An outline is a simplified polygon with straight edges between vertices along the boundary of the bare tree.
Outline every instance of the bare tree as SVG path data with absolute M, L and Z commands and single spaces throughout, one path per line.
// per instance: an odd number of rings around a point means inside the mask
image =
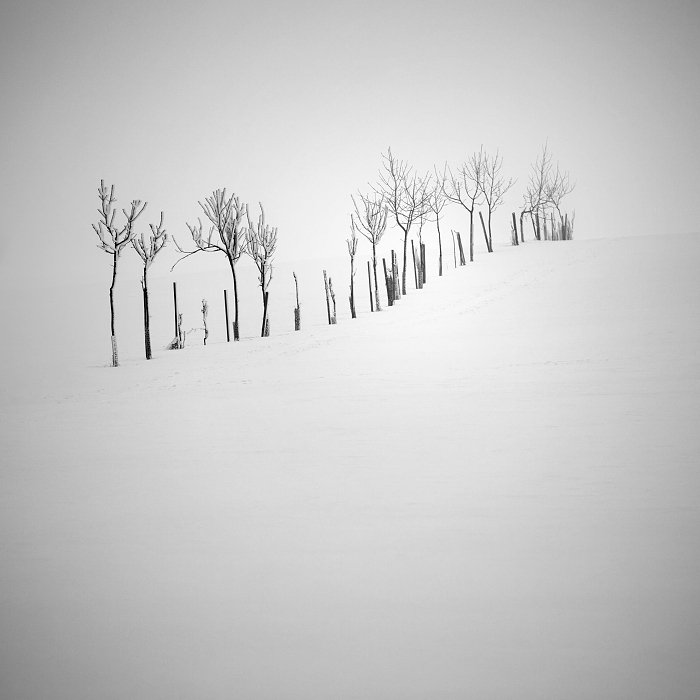
M 376 248 L 385 233 L 388 215 L 388 209 L 381 194 L 375 193 L 371 195 L 358 194 L 361 204 L 361 208 L 351 195 L 355 211 L 351 215 L 351 228 L 366 238 L 372 244 L 372 261 L 374 277 L 375 303 L 376 311 L 381 311 L 378 292 Z
M 217 189 L 203 202 L 198 202 L 210 225 L 208 233 L 205 237 L 201 218 L 196 225 L 187 224 L 195 249 L 190 251 L 182 249 L 175 240 L 176 249 L 183 254 L 173 267 L 186 258 L 200 252 L 220 252 L 226 255 L 230 266 L 233 279 L 234 297 L 234 319 L 233 323 L 234 341 L 239 341 L 239 305 L 236 270 L 236 264 L 245 251 L 246 235 L 244 220 L 247 214 L 247 206 L 234 194 L 227 196 L 226 189 Z
M 374 191 L 383 197 L 396 224 L 403 231 L 403 253 L 402 294 L 406 295 L 407 257 L 407 245 L 409 233 L 413 224 L 419 221 L 429 211 L 428 192 L 424 179 L 419 178 L 405 161 L 397 159 L 389 148 L 386 154 L 382 154 L 382 162 L 379 175 L 379 182 Z
M 562 200 L 574 190 L 575 185 L 570 181 L 569 172 L 561 172 L 558 165 L 557 165 L 550 178 L 546 192 L 547 196 L 547 201 L 557 212 L 559 219 L 560 228 L 564 223 L 564 216 L 561 210 Z
M 346 240 L 350 261 L 350 295 L 349 299 L 351 314 L 351 318 L 356 318 L 354 293 L 355 259 L 357 248 L 358 240 L 356 232 L 351 219 L 351 237 Z
M 132 245 L 141 259 L 143 266 L 141 282 L 143 295 L 145 351 L 146 359 L 152 359 L 150 336 L 150 324 L 149 301 L 147 273 L 156 256 L 165 245 L 168 237 L 163 222 L 163 211 L 161 213 L 158 225 L 150 224 L 150 234 L 148 240 L 142 232 L 140 238 L 132 238 Z
M 480 205 L 483 191 L 484 163 L 485 156 L 482 147 L 479 152 L 472 153 L 466 161 L 454 172 L 446 165 L 443 191 L 446 198 L 451 202 L 462 206 L 469 214 L 469 251 L 470 263 L 474 258 L 474 219 L 475 207 Z M 489 250 L 489 240 L 485 235 L 487 247 Z
M 263 305 L 263 312 L 261 332 L 261 337 L 269 337 L 269 321 L 268 317 L 269 287 L 271 282 L 273 269 L 272 265 L 277 243 L 277 228 L 269 226 L 265 221 L 265 215 L 263 207 L 259 202 L 260 212 L 257 222 L 254 226 L 249 213 L 247 214 L 248 224 L 246 239 L 246 251 L 257 267 L 259 283 L 261 288 Z
M 570 180 L 569 173 L 561 171 L 558 164 L 554 166 L 552 157 L 546 141 L 541 152 L 532 166 L 526 190 L 523 196 L 524 204 L 520 216 L 521 239 L 523 235 L 523 219 L 525 215 L 529 215 L 532 222 L 535 238 L 540 240 L 540 221 L 545 222 L 549 212 L 553 207 L 557 211 L 560 227 L 564 226 L 566 217 L 561 210 L 562 200 L 573 191 L 574 185 Z
M 114 192 L 114 184 L 108 189 L 102 179 L 98 191 L 100 202 L 98 223 L 91 226 L 101 242 L 97 246 L 112 256 L 112 279 L 109 292 L 112 359 L 112 366 L 118 367 L 118 353 L 115 329 L 115 313 L 114 296 L 119 258 L 125 247 L 129 245 L 135 236 L 134 225 L 137 219 L 146 207 L 147 203 L 140 200 L 132 200 L 129 211 L 122 209 L 124 220 L 123 226 L 117 226 L 115 222 L 116 214 L 113 204 L 117 201 Z
M 495 211 L 503 202 L 504 196 L 515 182 L 511 179 L 506 180 L 502 174 L 502 158 L 497 150 L 494 156 L 485 155 L 483 161 L 483 176 L 481 188 L 488 211 L 488 227 L 487 246 L 488 252 L 493 252 L 492 233 L 492 216 Z
M 439 251 L 439 276 L 443 275 L 443 257 L 441 236 L 440 223 L 440 219 L 442 211 L 448 200 L 445 194 L 446 176 L 445 170 L 441 175 L 435 168 L 435 180 L 430 182 L 429 196 L 428 203 L 435 221 L 438 235 Z

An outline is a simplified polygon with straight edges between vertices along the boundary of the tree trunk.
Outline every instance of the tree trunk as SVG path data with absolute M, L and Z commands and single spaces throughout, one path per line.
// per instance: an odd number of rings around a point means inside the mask
M 407 265 L 407 244 L 408 230 L 404 230 L 404 236 L 403 259 L 402 287 L 402 295 L 406 296 L 406 281 L 407 271 L 406 267 Z
M 379 295 L 378 290 L 377 269 L 376 252 L 376 244 L 373 244 L 373 269 L 374 275 L 375 309 L 377 312 L 381 311 L 381 307 Z
M 261 332 L 261 337 L 269 337 L 269 322 L 267 317 L 269 296 L 269 292 L 263 290 L 263 318 Z
M 225 288 L 224 291 L 225 316 L 226 330 L 227 342 L 230 342 L 230 338 L 229 319 L 228 306 L 227 291 Z
M 488 223 L 488 236 L 489 248 L 488 252 L 491 253 L 493 252 L 492 233 L 492 228 L 491 224 L 492 220 L 492 214 L 491 209 L 489 209 L 487 221 Z
M 399 279 L 400 277 L 399 272 L 398 257 L 396 253 L 393 253 L 392 277 L 394 281 L 394 299 L 399 301 L 401 297 L 399 285 Z
M 349 298 L 351 314 L 351 318 L 355 320 L 356 316 L 354 298 L 354 260 L 351 256 L 351 265 L 350 288 L 350 296 Z
M 234 342 L 240 340 L 239 333 L 239 303 L 237 287 L 237 278 L 234 260 L 229 259 L 233 280 L 234 302 L 234 313 L 233 330 Z M 227 336 L 228 334 L 228 328 L 227 330 Z
M 177 295 L 176 282 L 173 282 L 173 293 L 174 303 L 175 325 L 175 338 L 179 338 L 179 319 L 177 299 Z
M 329 287 L 327 273 L 325 269 L 323 271 L 324 281 L 325 295 L 327 307 L 327 315 L 328 323 L 330 326 L 332 322 L 331 319 L 330 301 L 329 292 Z
M 421 268 L 421 289 L 426 282 L 427 277 L 426 276 L 426 249 L 425 244 L 421 243 L 420 246 Z
M 144 330 L 145 352 L 146 359 L 149 360 L 152 358 L 150 337 L 150 322 L 149 305 L 147 281 L 147 273 L 145 265 L 144 268 L 142 283 L 144 316 Z
M 373 296 L 372 289 L 372 280 L 370 262 L 369 260 L 367 261 L 368 279 L 369 292 L 370 308 L 371 312 L 374 312 Z
M 515 245 L 519 245 L 519 241 L 518 232 L 517 222 L 515 212 L 512 212 L 513 237 L 513 244 Z
M 453 249 L 454 263 L 455 269 L 457 266 L 456 245 L 455 233 L 454 230 L 451 230 L 453 242 Z
M 443 276 L 443 257 L 441 239 L 441 233 L 439 225 L 439 216 L 436 221 L 437 227 L 439 247 L 439 276 Z
M 332 278 L 328 277 L 328 285 L 333 307 L 333 310 L 331 320 L 331 322 L 334 326 L 337 322 L 336 307 L 335 293 L 334 295 L 332 284 Z
M 469 243 L 469 248 L 470 262 L 474 262 L 474 232 L 473 211 L 473 207 L 470 211 L 470 220 Z
M 416 289 L 419 289 L 418 272 L 415 253 L 415 249 L 414 244 L 412 239 L 412 255 L 413 259 L 414 273 L 415 285 Z
M 112 367 L 118 367 L 118 354 L 115 327 L 115 315 L 114 292 L 117 274 L 118 254 L 115 247 L 115 252 L 113 258 L 113 271 L 112 280 L 109 293 L 110 305 L 110 318 L 111 338 L 112 360 Z

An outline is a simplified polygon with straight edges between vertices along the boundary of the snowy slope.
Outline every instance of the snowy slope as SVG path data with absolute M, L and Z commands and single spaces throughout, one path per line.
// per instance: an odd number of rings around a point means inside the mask
M 700 475 L 700 355 L 700 284 L 696 275 L 700 235 L 538 244 L 499 249 L 412 292 L 393 309 L 348 319 L 338 270 L 339 325 L 324 326 L 322 301 L 309 292 L 304 332 L 292 332 L 288 285 L 269 339 L 255 338 L 256 319 L 240 344 L 225 344 L 220 327 L 208 348 L 192 343 L 183 352 L 158 350 L 152 363 L 140 359 L 137 287 L 120 326 L 135 328 L 123 342 L 123 367 L 107 368 L 108 335 L 75 319 L 65 317 L 55 329 L 60 348 L 47 360 L 37 332 L 13 322 L 25 342 L 23 352 L 6 348 L 0 416 L 4 458 L 0 486 L 1 610 L 0 697 L 9 699 L 168 698 L 314 699 L 329 698 L 696 698 L 700 692 Z M 64 309 L 68 300 L 105 318 L 105 288 L 80 284 L 57 291 L 52 303 Z M 163 278 L 155 312 L 159 349 L 170 336 L 169 279 Z

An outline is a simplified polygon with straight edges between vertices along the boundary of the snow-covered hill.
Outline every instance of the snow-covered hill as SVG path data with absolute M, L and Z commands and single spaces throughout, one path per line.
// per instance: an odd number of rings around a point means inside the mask
M 355 321 L 346 313 L 344 267 L 334 271 L 340 324 L 325 326 L 321 279 L 302 296 L 304 331 L 293 333 L 291 284 L 280 291 L 270 339 L 255 338 L 256 314 L 242 342 L 226 344 L 219 321 L 208 348 L 192 342 L 184 351 L 157 350 L 151 363 L 140 359 L 139 288 L 124 302 L 122 368 L 109 369 L 106 287 L 76 284 L 51 291 L 40 327 L 27 323 L 26 305 L 5 319 L 17 342 L 5 340 L 0 421 L 3 452 L 0 491 L 1 697 L 15 700 L 204 698 L 272 700 L 428 698 L 696 698 L 700 692 L 700 434 L 700 283 L 697 275 L 700 235 L 537 244 L 501 249 L 463 268 L 452 268 L 382 313 L 369 314 L 364 295 Z M 154 325 L 159 349 L 172 336 L 168 278 L 155 284 Z M 202 292 L 188 301 L 194 318 Z M 362 296 L 367 277 L 357 276 Z

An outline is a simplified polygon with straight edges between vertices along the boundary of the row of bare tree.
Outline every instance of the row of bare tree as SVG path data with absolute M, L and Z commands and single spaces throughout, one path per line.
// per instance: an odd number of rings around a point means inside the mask
M 234 292 L 234 313 L 233 330 L 234 340 L 239 340 L 239 310 L 236 265 L 243 254 L 247 254 L 257 267 L 259 284 L 262 292 L 263 311 L 261 335 L 268 336 L 270 331 L 268 315 L 269 292 L 277 243 L 277 228 L 267 224 L 262 203 L 257 221 L 252 220 L 248 207 L 234 194 L 228 195 L 225 189 L 216 191 L 199 204 L 208 222 L 208 231 L 200 218 L 196 225 L 187 224 L 194 245 L 192 250 L 183 249 L 175 239 L 176 248 L 182 255 L 173 267 L 186 258 L 200 252 L 220 252 L 226 255 L 232 273 Z M 130 246 L 138 253 L 143 265 L 141 283 L 143 294 L 145 353 L 147 359 L 151 359 L 150 322 L 147 271 L 168 240 L 162 211 L 158 224 L 150 224 L 150 235 L 136 233 L 136 222 L 147 207 L 147 202 L 132 200 L 129 209 L 121 209 L 121 217 L 117 210 L 114 184 L 108 188 L 102 180 L 98 189 L 100 203 L 97 222 L 93 228 L 99 239 L 99 247 L 112 257 L 112 277 L 109 293 L 112 366 L 119 365 L 115 325 L 115 291 L 119 260 L 123 251 Z M 203 311 L 206 327 L 206 310 Z
M 505 196 L 515 183 L 514 179 L 503 176 L 503 159 L 499 152 L 490 155 L 482 148 L 470 155 L 454 170 L 447 164 L 421 176 L 405 161 L 397 158 L 390 148 L 383 154 L 377 183 L 370 185 L 369 191 L 352 196 L 351 236 L 347 241 L 351 267 L 350 284 L 351 308 L 354 316 L 354 279 L 358 234 L 367 239 L 372 247 L 372 263 L 374 282 L 375 309 L 380 310 L 377 275 L 377 249 L 390 219 L 403 235 L 403 264 L 400 293 L 406 295 L 408 239 L 411 231 L 416 229 L 420 251 L 424 224 L 436 223 L 439 256 L 438 273 L 443 275 L 443 253 L 440 223 L 444 207 L 448 204 L 460 205 L 469 215 L 469 261 L 474 261 L 474 219 L 478 207 L 484 207 L 487 213 L 485 221 L 482 211 L 478 211 L 488 253 L 493 252 L 492 220 L 495 211 L 503 204 Z M 567 173 L 554 166 L 551 154 L 546 143 L 531 170 L 520 215 L 520 237 L 524 241 L 523 220 L 526 215 L 530 216 L 537 241 L 541 239 L 541 222 L 547 239 L 547 221 L 550 221 L 551 238 L 572 238 L 573 218 L 562 211 L 562 201 L 574 188 Z M 464 265 L 464 255 L 459 237 L 460 259 Z

